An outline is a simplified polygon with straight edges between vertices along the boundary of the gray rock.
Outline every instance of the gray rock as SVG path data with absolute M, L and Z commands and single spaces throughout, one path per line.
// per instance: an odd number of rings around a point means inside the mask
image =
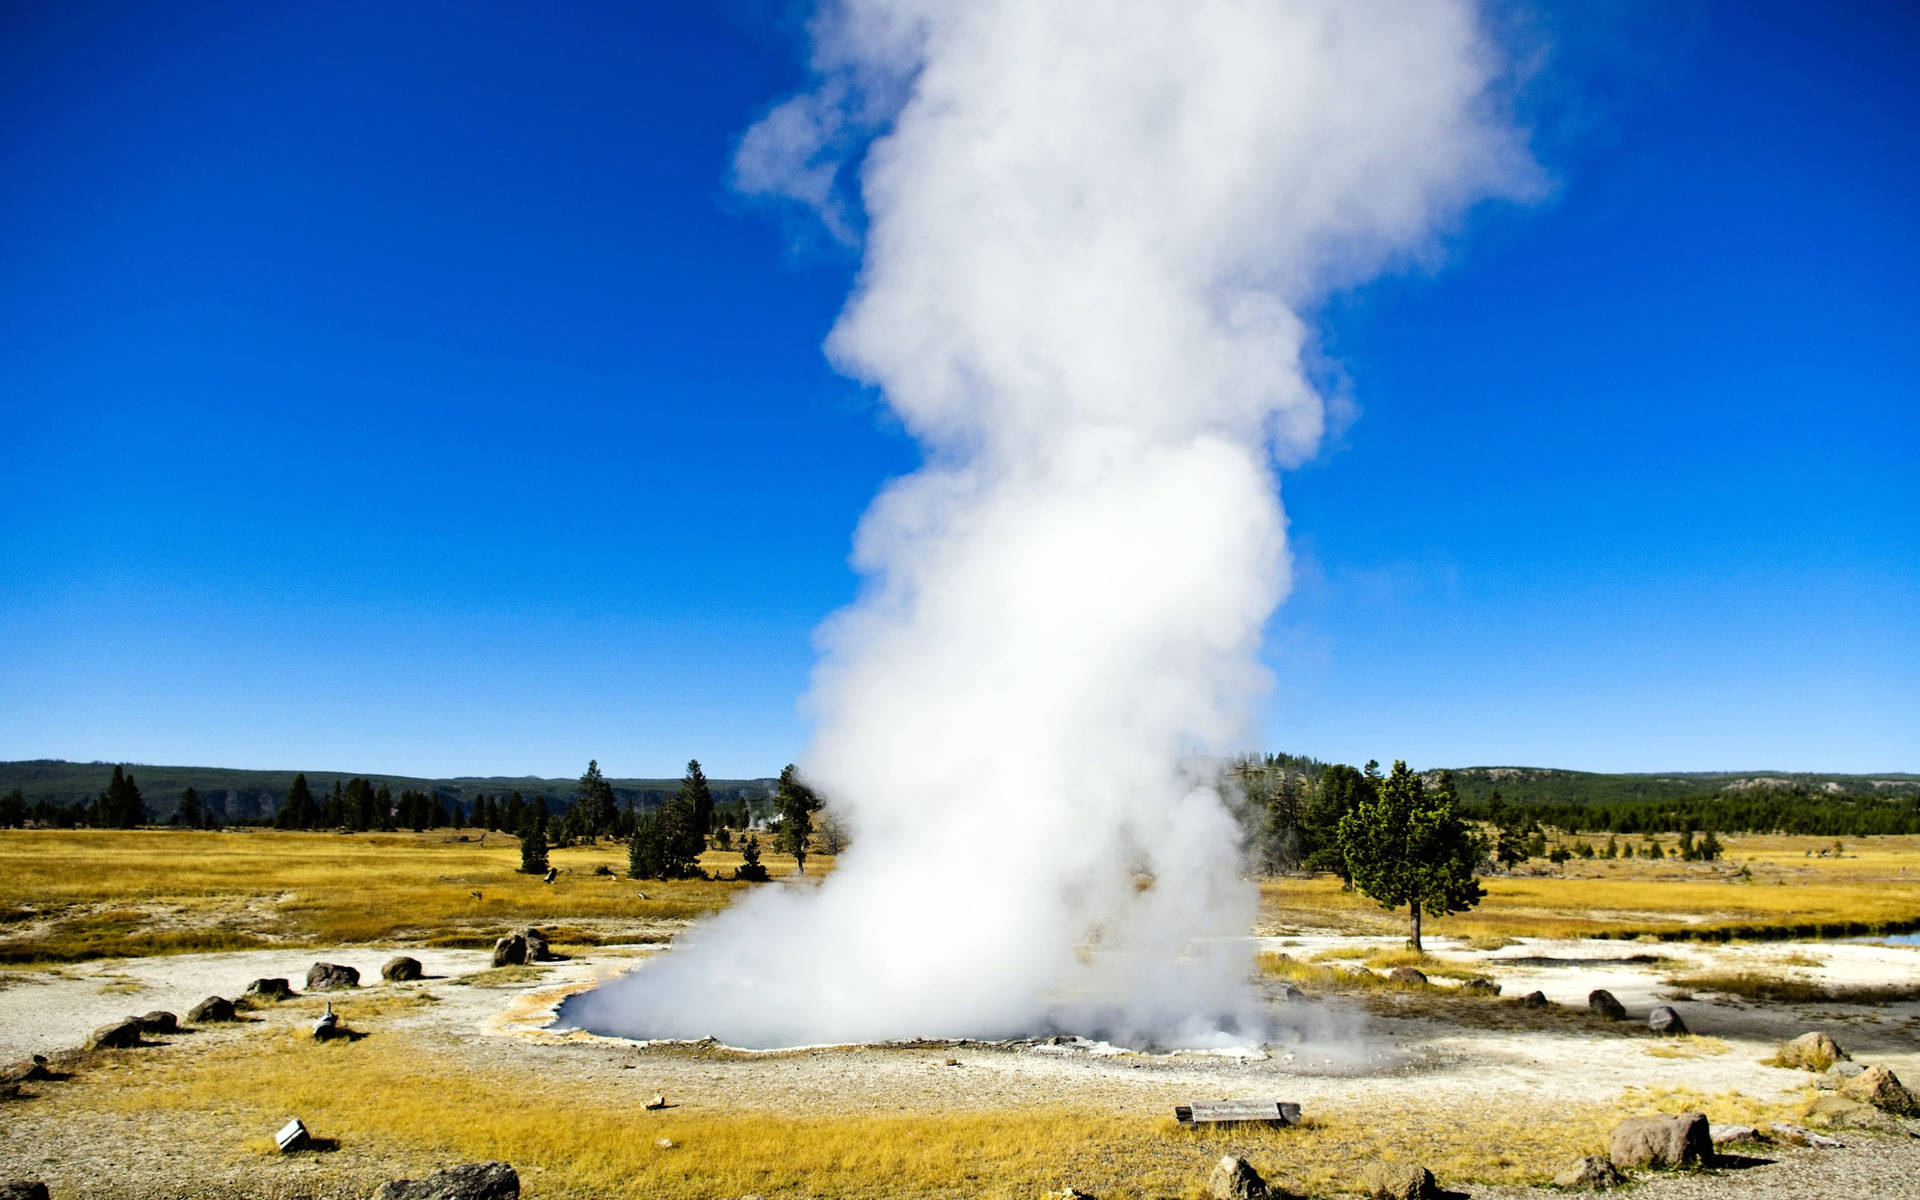
M 157 1009 L 133 1018 L 140 1026 L 143 1033 L 150 1034 L 161 1034 L 177 1032 L 179 1027 L 178 1018 L 174 1013 Z
M 1441 1200 L 1446 1194 L 1439 1189 L 1431 1172 L 1417 1165 L 1375 1162 L 1368 1165 L 1362 1176 L 1362 1189 L 1364 1194 L 1377 1200 Z
M 1550 1002 L 1543 992 L 1536 990 L 1518 998 L 1517 1003 L 1523 1006 L 1533 1008 L 1549 1008 Z
M 1840 1092 L 1842 1096 L 1901 1117 L 1920 1117 L 1920 1102 L 1889 1069 L 1877 1065 L 1866 1068 L 1841 1086 Z
M 138 1046 L 141 1041 L 141 1025 L 136 1019 L 129 1019 L 101 1026 L 93 1030 L 84 1043 L 84 1049 L 89 1050 L 128 1048 Z
M 195 1024 L 202 1024 L 232 1022 L 238 1020 L 233 1002 L 218 996 L 210 996 L 188 1011 L 188 1022 Z
M 1405 985 L 1425 985 L 1429 982 L 1425 973 L 1415 968 L 1406 966 L 1394 967 L 1389 973 L 1387 977 L 1391 982 Z
M 407 956 L 396 956 L 383 965 L 381 969 L 382 978 L 390 982 L 406 982 L 420 980 L 423 976 L 422 965 L 418 960 Z
M 306 975 L 306 986 L 308 991 L 341 990 L 359 987 L 359 973 L 357 969 L 347 966 L 316 961 Z
M 1765 1136 L 1752 1126 L 1733 1124 L 1710 1124 L 1709 1131 L 1710 1141 L 1716 1148 L 1738 1142 L 1760 1142 L 1766 1140 Z
M 1646 1168 L 1667 1169 L 1704 1163 L 1711 1160 L 1713 1153 L 1709 1122 L 1703 1113 L 1631 1117 L 1615 1127 L 1609 1138 L 1608 1157 L 1615 1166 L 1622 1169 Z
M 521 965 L 527 962 L 527 944 L 524 937 L 517 934 L 498 939 L 494 945 L 492 957 L 492 966 L 496 968 L 511 965 Z
M 423 1180 L 396 1180 L 384 1184 L 373 1193 L 372 1200 L 517 1200 L 521 1191 L 517 1174 L 509 1164 L 502 1161 L 460 1165 L 435 1172 Z
M 50 1200 L 49 1192 L 46 1183 L 37 1181 L 14 1181 L 12 1182 L 0 1182 L 0 1200 Z
M 526 961 L 531 962 L 553 961 L 547 938 L 536 928 L 528 928 L 519 935 L 525 940 L 527 947 Z
M 243 998 L 250 1001 L 276 1002 L 292 998 L 294 993 L 287 978 L 278 978 L 262 978 L 254 980 L 245 991 Z
M 1667 1005 L 1655 1006 L 1649 1014 L 1648 1023 L 1649 1029 L 1656 1034 L 1675 1036 L 1689 1034 L 1689 1029 L 1677 1010 Z
M 1462 993 L 1467 994 L 1485 996 L 1498 996 L 1501 991 L 1500 986 L 1485 978 L 1473 978 L 1464 982 L 1459 989 Z
M 1302 1001 L 1307 998 L 1305 993 L 1295 985 L 1289 983 L 1280 985 L 1279 992 L 1279 998 L 1285 1002 Z
M 1625 1020 L 1627 1016 L 1626 1009 L 1611 992 L 1604 989 L 1597 989 L 1589 993 L 1588 1004 L 1590 1012 L 1606 1019 L 1616 1021 Z
M 1207 1194 L 1213 1200 L 1268 1200 L 1270 1193 L 1266 1183 L 1244 1158 L 1228 1155 L 1219 1160 L 1210 1173 L 1206 1184 Z
M 1605 1157 L 1590 1155 L 1576 1159 L 1552 1181 L 1554 1187 L 1565 1190 L 1606 1190 L 1621 1186 L 1626 1182 L 1626 1177 Z

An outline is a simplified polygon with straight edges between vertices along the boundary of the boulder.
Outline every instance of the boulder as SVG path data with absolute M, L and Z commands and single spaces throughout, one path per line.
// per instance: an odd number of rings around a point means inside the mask
M 492 966 L 496 968 L 511 965 L 521 965 L 527 962 L 527 944 L 525 938 L 516 934 L 500 938 L 495 942 L 492 957 Z
M 16 1085 L 28 1082 L 47 1080 L 53 1078 L 45 1056 L 35 1055 L 29 1058 L 17 1061 L 0 1068 L 0 1086 Z
M 93 1030 L 84 1043 L 84 1049 L 89 1050 L 128 1048 L 138 1046 L 141 1041 L 141 1026 L 137 1019 L 128 1019 L 101 1026 Z
M 287 978 L 261 978 L 253 981 L 248 987 L 243 995 L 243 1000 L 275 1002 L 292 998 L 294 993 Z
M 1845 1144 L 1840 1140 L 1822 1135 L 1797 1124 L 1781 1122 L 1773 1122 L 1770 1127 L 1774 1133 L 1787 1141 L 1823 1149 L 1843 1148 Z
M 1428 978 L 1425 973 L 1415 968 L 1406 966 L 1400 966 L 1392 969 L 1388 974 L 1389 981 L 1398 984 L 1419 986 L 1428 984 Z
M 1817 1072 L 1825 1072 L 1838 1062 L 1849 1058 L 1834 1039 L 1823 1031 L 1811 1031 L 1784 1043 L 1775 1055 L 1775 1065 Z
M 1739 1142 L 1761 1142 L 1767 1140 L 1757 1129 L 1751 1126 L 1732 1124 L 1710 1124 L 1709 1131 L 1710 1141 L 1716 1148 Z
M 1554 1177 L 1552 1183 L 1555 1188 L 1566 1190 L 1606 1190 L 1621 1186 L 1628 1180 L 1607 1158 L 1595 1155 L 1589 1155 L 1574 1159 L 1564 1171 Z
M 37 1181 L 0 1182 L 0 1200 L 50 1200 L 49 1192 L 46 1183 Z
M 1901 1117 L 1920 1117 L 1920 1102 L 1898 1079 L 1891 1071 L 1880 1065 L 1866 1068 L 1842 1085 L 1840 1095 Z
M 232 1022 L 238 1019 L 233 1002 L 218 996 L 211 996 L 191 1008 L 188 1013 L 188 1022 L 198 1024 Z
M 1709 1122 L 1703 1113 L 1631 1117 L 1615 1127 L 1609 1138 L 1608 1157 L 1615 1166 L 1622 1169 L 1644 1168 L 1667 1169 L 1704 1163 L 1711 1160 L 1713 1153 Z
M 1207 1195 L 1214 1200 L 1268 1200 L 1269 1190 L 1264 1180 L 1244 1158 L 1228 1155 L 1220 1159 L 1209 1174 L 1206 1186 Z
M 143 1033 L 150 1034 L 161 1034 L 177 1032 L 179 1028 L 178 1018 L 174 1013 L 157 1009 L 133 1018 L 140 1026 Z
M 1280 1000 L 1289 1002 L 1302 1001 L 1307 998 L 1305 993 L 1295 985 L 1289 983 L 1280 985 L 1278 993 Z
M 322 962 L 316 962 L 309 970 L 306 977 L 307 991 L 341 990 L 359 987 L 359 972 L 353 967 Z
M 498 1161 L 460 1165 L 437 1171 L 423 1180 L 396 1180 L 384 1184 L 373 1193 L 372 1200 L 517 1200 L 520 1194 L 520 1183 L 516 1172 L 509 1164 Z
M 1544 1008 L 1549 1006 L 1550 1002 L 1543 992 L 1536 990 L 1518 998 L 1517 1003 L 1523 1006 L 1533 1008 Z
M 1616 1021 L 1625 1020 L 1627 1016 L 1625 1008 L 1611 992 L 1604 989 L 1597 989 L 1589 993 L 1588 1004 L 1590 1012 L 1606 1019 Z
M 1677 1010 L 1667 1005 L 1655 1006 L 1649 1014 L 1648 1023 L 1649 1029 L 1656 1034 L 1676 1036 L 1689 1034 L 1689 1029 Z
M 381 975 L 384 980 L 391 982 L 406 982 L 420 980 L 423 976 L 422 965 L 418 960 L 407 956 L 396 956 L 383 965 L 381 969 Z
M 534 928 L 528 928 L 519 935 L 525 940 L 527 948 L 526 961 L 531 962 L 551 961 L 553 959 L 546 936 Z
M 1364 1194 L 1377 1200 L 1441 1200 L 1446 1194 L 1439 1189 L 1430 1171 L 1417 1165 L 1375 1162 L 1368 1165 L 1362 1176 L 1362 1189 Z
M 1459 990 L 1465 994 L 1485 996 L 1498 996 L 1501 991 L 1500 986 L 1487 979 L 1481 978 L 1474 978 L 1466 981 L 1461 985 Z

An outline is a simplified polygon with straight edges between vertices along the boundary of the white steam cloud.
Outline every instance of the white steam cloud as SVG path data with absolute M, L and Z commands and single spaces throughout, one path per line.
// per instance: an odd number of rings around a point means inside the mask
M 1323 430 L 1324 404 L 1305 368 L 1304 305 L 1423 250 L 1475 200 L 1533 189 L 1533 163 L 1491 94 L 1502 63 L 1465 0 L 971 0 L 844 0 L 814 20 L 816 82 L 747 132 L 736 161 L 738 187 L 804 201 L 840 236 L 864 242 L 863 271 L 827 346 L 840 369 L 876 386 L 926 451 L 926 466 L 883 490 L 860 526 L 853 561 L 869 582 L 861 600 L 827 624 L 811 699 L 819 729 L 803 767 L 853 827 L 853 843 L 824 887 L 768 886 L 684 938 L 673 952 L 570 1006 L 568 1019 L 604 1032 L 769 1046 L 926 1036 L 1007 1036 L 1055 1028 L 1163 1044 L 1257 1039 L 1264 1027 L 1248 986 L 1253 889 L 1237 876 L 1236 825 L 1213 781 L 1181 764 L 1255 744 L 1249 714 L 1268 681 L 1258 659 L 1262 627 L 1288 588 L 1285 531 L 1272 464 L 1310 455 Z M 857 164 L 860 205 L 840 199 Z

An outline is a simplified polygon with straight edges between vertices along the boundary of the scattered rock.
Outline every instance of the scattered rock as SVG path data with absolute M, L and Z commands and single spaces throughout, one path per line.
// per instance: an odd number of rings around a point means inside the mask
M 500 938 L 495 942 L 492 957 L 492 966 L 496 968 L 511 965 L 524 965 L 527 960 L 527 944 L 524 938 L 517 934 Z
M 1645 1168 L 1668 1169 L 1710 1161 L 1713 1152 L 1709 1121 L 1703 1113 L 1631 1117 L 1615 1127 L 1609 1138 L 1608 1157 L 1615 1166 L 1622 1169 Z
M 1616 1021 L 1625 1020 L 1627 1016 L 1626 1009 L 1612 993 L 1604 989 L 1597 989 L 1589 993 L 1588 1004 L 1590 1012 L 1606 1019 Z
M 291 1153 L 307 1147 L 311 1144 L 311 1134 L 300 1118 L 293 1118 L 276 1132 L 275 1138 L 279 1153 Z
M 1371 980 L 1377 977 L 1375 972 L 1364 966 L 1354 965 L 1345 968 L 1343 973 L 1354 980 Z
M 1920 1117 L 1920 1102 L 1898 1079 L 1890 1070 L 1881 1066 L 1872 1066 L 1864 1069 L 1840 1087 L 1841 1095 L 1900 1117 Z
M 0 1200 L 50 1200 L 49 1192 L 46 1183 L 38 1181 L 15 1181 L 0 1183 Z
M 396 1180 L 383 1184 L 373 1195 L 372 1200 L 517 1200 L 520 1194 L 520 1183 L 516 1172 L 509 1164 L 498 1161 L 461 1165 L 437 1171 L 423 1180 Z
M 1722 1146 L 1740 1142 L 1759 1142 L 1767 1140 L 1755 1127 L 1733 1124 L 1709 1124 L 1709 1135 L 1712 1145 L 1717 1148 Z
M 84 1043 L 84 1049 L 89 1050 L 128 1048 L 138 1046 L 141 1041 L 141 1026 L 138 1020 L 130 1018 L 126 1020 L 101 1026 L 92 1031 Z
M 1676 1036 L 1689 1034 L 1689 1029 L 1680 1015 L 1672 1006 L 1661 1005 L 1653 1008 L 1649 1015 L 1648 1022 L 1649 1029 L 1656 1034 Z
M 359 972 L 352 967 L 321 962 L 316 962 L 309 970 L 306 977 L 307 991 L 341 990 L 359 987 Z
M 1279 998 L 1283 1001 L 1291 1002 L 1306 1000 L 1306 994 L 1296 986 L 1290 983 L 1280 985 Z
M 1206 1185 L 1206 1194 L 1214 1200 L 1268 1200 L 1270 1192 L 1266 1182 L 1245 1159 L 1228 1154 L 1220 1159 L 1209 1174 Z
M 293 998 L 295 994 L 285 977 L 255 979 L 248 987 L 243 995 L 243 1000 L 274 1003 Z
M 1377 1200 L 1441 1200 L 1446 1194 L 1439 1189 L 1430 1171 L 1417 1165 L 1373 1162 L 1365 1170 L 1362 1177 L 1362 1189 L 1364 1194 Z
M 48 1061 L 44 1056 L 36 1055 L 0 1068 L 0 1085 L 16 1085 L 28 1082 L 46 1080 L 53 1078 L 48 1066 Z
M 1818 1072 L 1828 1071 L 1835 1063 L 1849 1058 L 1832 1037 L 1822 1031 L 1813 1031 L 1801 1035 L 1782 1045 L 1774 1059 L 1775 1065 Z
M 179 1028 L 178 1018 L 174 1013 L 158 1009 L 133 1018 L 139 1025 L 144 1034 L 161 1034 L 177 1032 Z
M 673 1139 L 665 1137 L 656 1138 L 656 1147 L 663 1149 L 671 1149 L 676 1148 L 677 1144 Z
M 1544 1008 L 1549 1006 L 1550 1002 L 1543 992 L 1536 990 L 1518 998 L 1517 1003 L 1525 1007 L 1538 1008 Z
M 237 1021 L 237 1016 L 233 1002 L 219 996 L 211 996 L 191 1008 L 187 1014 L 189 1023 L 197 1024 L 222 1023 Z
M 424 976 L 422 966 L 418 960 L 407 956 L 399 956 L 391 959 L 382 966 L 381 971 L 382 978 L 389 982 L 407 982 L 419 980 Z
M 1607 1158 L 1595 1155 L 1589 1155 L 1574 1159 L 1565 1170 L 1555 1177 L 1552 1182 L 1554 1187 L 1565 1190 L 1606 1190 L 1621 1186 L 1626 1182 L 1626 1178 Z
M 1784 1122 L 1773 1122 L 1770 1127 L 1776 1134 L 1789 1141 L 1824 1149 L 1841 1148 L 1846 1144 L 1838 1139 L 1818 1134 L 1802 1126 Z
M 1487 979 L 1481 978 L 1473 978 L 1464 982 L 1459 989 L 1461 993 L 1486 996 L 1499 996 L 1501 991 L 1500 986 Z
M 950 1057 L 944 1060 L 944 1065 L 948 1067 L 956 1067 L 961 1066 L 958 1059 Z
M 1400 984 L 1411 985 L 1424 985 L 1428 983 L 1428 978 L 1425 973 L 1415 968 L 1406 966 L 1400 966 L 1392 969 L 1388 974 L 1389 981 Z
M 526 960 L 530 962 L 541 962 L 553 960 L 547 939 L 540 931 L 534 928 L 528 928 L 520 936 L 524 938 L 527 947 Z

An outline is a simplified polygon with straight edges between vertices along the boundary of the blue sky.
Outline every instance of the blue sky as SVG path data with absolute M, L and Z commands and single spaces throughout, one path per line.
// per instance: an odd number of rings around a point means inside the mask
M 696 754 L 716 776 L 771 773 L 799 752 L 812 628 L 855 592 L 846 557 L 855 520 L 882 481 L 915 466 L 915 447 L 818 350 L 857 264 L 724 188 L 727 158 L 746 125 L 802 82 L 799 34 L 787 5 L 740 1 L 710 6 L 36 5 L 0 15 L 0 650 L 0 755 L 427 773 L 576 773 L 591 756 L 616 775 L 671 774 Z M 1917 10 L 1892 2 L 1843 6 L 1729 3 L 1618 6 L 1546 27 L 1556 49 L 1525 99 L 1555 190 L 1542 204 L 1481 209 L 1432 266 L 1331 299 L 1316 321 L 1358 419 L 1282 486 L 1298 553 L 1296 591 L 1271 624 L 1265 748 L 1429 764 L 1519 763 L 1599 769 L 1920 769 L 1920 417 Z

